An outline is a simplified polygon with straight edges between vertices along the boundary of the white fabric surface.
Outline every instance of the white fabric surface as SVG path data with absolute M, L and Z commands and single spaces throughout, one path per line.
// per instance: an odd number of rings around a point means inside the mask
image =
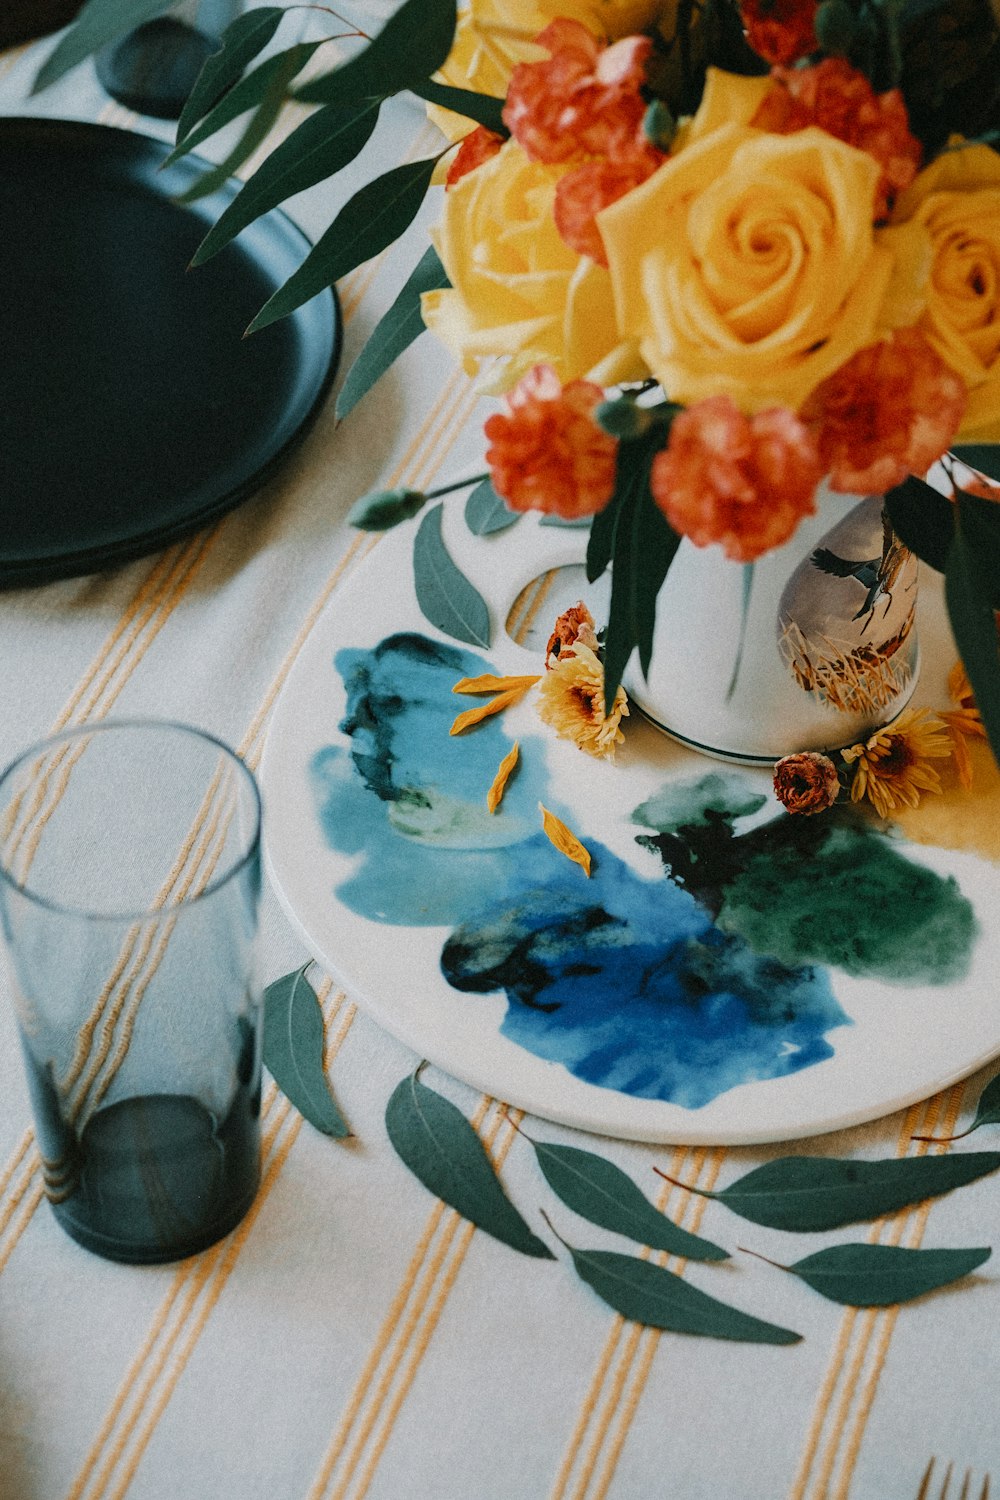
M 438 1206 L 393 1155 L 382 1124 L 385 1100 L 415 1059 L 331 989 L 326 998 L 335 1092 L 358 1137 L 346 1146 L 320 1137 L 271 1089 L 265 1097 L 265 1177 L 254 1212 L 223 1245 L 182 1265 L 137 1270 L 103 1262 L 70 1242 L 42 1201 L 12 1013 L 0 1007 L 0 1497 L 4 1500 L 362 1500 L 727 1500 L 912 1500 L 930 1455 L 1000 1480 L 996 1403 L 997 1270 L 990 1261 L 972 1282 L 897 1311 L 851 1312 L 745 1257 L 691 1281 L 806 1336 L 796 1348 L 770 1348 L 656 1334 L 623 1323 L 576 1279 L 569 1265 L 527 1261 Z M 189 720 L 258 757 L 270 692 L 290 663 L 312 609 L 363 552 L 344 517 L 355 496 L 378 482 L 430 483 L 478 469 L 483 445 L 468 385 L 444 352 L 425 337 L 343 427 L 335 427 L 331 401 L 304 443 L 265 491 L 206 533 L 113 573 L 0 595 L 0 762 L 69 717 L 151 714 Z M 98 120 L 165 136 L 168 128 L 109 105 L 88 65 L 37 99 L 27 95 L 46 41 L 0 58 L 0 111 Z M 992 1177 L 881 1227 L 882 1240 L 931 1245 L 987 1244 L 996 1235 L 998 1180 Z M 293 202 L 291 211 L 314 237 L 374 162 L 395 165 L 419 138 L 425 152 L 436 138 L 415 103 L 394 101 L 363 164 Z M 873 1156 L 907 1152 L 912 1131 L 966 1114 L 989 1073 L 902 1117 L 790 1149 Z M 417 230 L 340 287 L 346 318 L 345 368 L 400 287 L 421 243 Z M 723 1184 L 783 1149 L 675 1151 L 596 1142 L 653 1194 L 652 1163 L 702 1184 Z M 790 1261 L 819 1247 L 820 1239 L 768 1233 L 676 1191 L 667 1206 L 710 1237 Z M 538 1229 L 537 1205 L 549 1202 L 529 1149 L 489 1105 L 482 1128 L 503 1156 L 506 1185 Z M 271 896 L 265 898 L 263 946 L 265 980 L 286 972 L 305 957 Z M 474 1118 L 482 1100 L 434 1072 L 426 1078 Z M 578 1223 L 577 1242 L 628 1250 L 627 1243 Z M 323 16 L 297 10 L 281 40 L 323 24 Z M 386 0 L 350 10 L 376 22 L 393 8 Z M 867 1237 L 864 1227 L 821 1237 L 824 1244 Z M 573 1140 L 571 1132 L 535 1122 L 545 1139 Z

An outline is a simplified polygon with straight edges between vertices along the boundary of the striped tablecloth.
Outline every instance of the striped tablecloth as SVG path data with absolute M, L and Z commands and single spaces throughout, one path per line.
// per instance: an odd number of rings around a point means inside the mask
M 318 974 L 337 1095 L 358 1137 L 337 1146 L 306 1125 L 272 1083 L 264 1092 L 264 1184 L 247 1220 L 220 1246 L 171 1268 L 131 1269 L 102 1262 L 71 1243 L 46 1209 L 10 1006 L 0 1006 L 0 1497 L 4 1500 L 362 1500 L 634 1500 L 912 1500 L 934 1455 L 936 1495 L 947 1463 L 1000 1480 L 995 1353 L 1000 1299 L 989 1263 L 972 1284 L 897 1310 L 858 1312 L 835 1307 L 792 1278 L 739 1267 L 713 1272 L 717 1292 L 805 1335 L 795 1348 L 771 1348 L 657 1334 L 620 1320 L 568 1270 L 519 1257 L 432 1200 L 392 1153 L 383 1122 L 384 1101 L 415 1060 Z M 481 467 L 475 393 L 442 349 L 424 338 L 346 426 L 336 428 L 331 404 L 267 490 L 206 531 L 118 572 L 0 595 L 0 760 L 53 729 L 115 715 L 164 715 L 200 724 L 258 763 L 272 705 L 318 612 L 373 544 L 345 525 L 350 502 L 374 484 L 422 487 Z M 166 136 L 167 128 L 108 103 L 88 65 L 37 99 L 28 93 L 46 41 L 0 56 L 0 112 L 81 118 Z M 870 1238 L 905 1246 L 987 1244 L 997 1231 L 997 1183 L 992 1178 L 873 1226 Z M 876 1125 L 812 1143 L 830 1154 L 901 1155 L 923 1150 L 912 1134 L 950 1130 L 968 1111 L 988 1073 Z M 599 1148 L 644 1183 L 653 1163 L 691 1185 L 720 1186 L 782 1150 L 655 1149 L 601 1141 Z M 455 1101 L 475 1123 L 519 1204 L 539 1202 L 533 1155 L 495 1103 L 432 1071 L 427 1080 Z M 419 229 L 341 284 L 348 364 L 414 263 Z M 401 98 L 384 111 L 372 151 L 387 167 L 439 140 L 418 106 Z M 737 1232 L 722 1207 L 667 1185 L 659 1201 L 686 1225 L 729 1243 Z M 265 978 L 275 978 L 305 957 L 271 897 L 264 906 Z M 315 237 L 362 174 L 356 169 L 294 201 L 294 216 Z M 816 1248 L 815 1241 L 754 1230 L 755 1248 L 789 1261 Z M 306 37 L 322 18 L 301 10 L 285 24 Z M 392 1 L 352 7 L 378 25 Z M 571 1132 L 539 1124 L 547 1139 L 571 1141 Z M 585 1242 L 625 1248 L 596 1229 Z M 276 136 L 296 123 L 290 109 Z

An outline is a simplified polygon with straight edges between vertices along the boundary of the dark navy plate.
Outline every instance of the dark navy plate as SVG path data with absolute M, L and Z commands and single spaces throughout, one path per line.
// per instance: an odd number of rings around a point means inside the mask
M 161 172 L 169 146 L 139 134 L 74 121 L 0 118 L 0 278 L 4 308 L 0 332 L 0 586 L 19 586 L 92 572 L 161 548 L 223 514 L 261 487 L 305 430 L 327 394 L 339 361 L 342 319 L 332 290 L 247 340 L 242 333 L 267 298 L 298 268 L 311 246 L 300 230 L 278 210 L 266 215 L 205 266 L 186 270 L 197 245 L 240 188 L 236 181 L 193 205 L 174 201 L 210 164 L 188 158 Z

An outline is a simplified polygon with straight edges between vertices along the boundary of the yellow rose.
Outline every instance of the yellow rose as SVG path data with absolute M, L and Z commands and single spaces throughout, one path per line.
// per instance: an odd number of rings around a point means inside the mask
M 518 62 L 539 60 L 547 55 L 537 44 L 535 39 L 555 17 L 577 20 L 609 42 L 644 30 L 653 25 L 672 26 L 678 0 L 471 0 L 471 5 L 460 13 L 454 45 L 438 77 L 451 86 L 471 89 L 498 97 L 505 96 L 513 68 Z M 429 105 L 428 115 L 450 140 L 459 140 L 473 123 L 452 112 Z
M 899 281 L 888 306 L 895 322 L 905 321 L 905 294 L 919 291 L 925 308 L 917 323 L 945 361 L 965 380 L 970 396 L 959 437 L 967 441 L 1000 441 L 1000 156 L 984 145 L 970 145 L 944 153 L 922 171 L 897 203 L 894 219 L 901 222 L 883 231 L 883 239 L 893 247 L 900 269 Z
M 725 392 L 748 414 L 776 404 L 798 409 L 821 381 L 878 336 L 886 289 L 893 270 L 892 251 L 876 242 L 872 226 L 872 205 L 879 169 L 872 158 L 813 126 L 789 136 L 767 134 L 743 124 L 724 124 L 702 136 L 696 115 L 689 142 L 644 183 L 597 216 L 608 254 L 621 334 L 637 341 L 644 360 L 672 399 L 687 403 Z
M 496 389 L 510 387 L 532 364 L 552 363 L 563 381 L 587 376 L 603 384 L 642 377 L 645 371 L 631 359 L 623 360 L 616 329 L 610 276 L 606 269 L 572 251 L 559 236 L 553 218 L 555 186 L 564 169 L 530 161 L 516 141 L 510 141 L 486 163 L 465 175 L 445 195 L 443 222 L 431 235 L 451 282 L 451 289 L 423 294 L 422 311 L 425 324 L 461 359 L 468 374 L 474 373 L 480 361 L 498 355 L 508 360 Z

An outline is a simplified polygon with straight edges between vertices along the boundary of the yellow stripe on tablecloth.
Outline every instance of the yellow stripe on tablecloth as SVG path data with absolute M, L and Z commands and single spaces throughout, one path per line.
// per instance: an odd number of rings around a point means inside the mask
M 431 1211 L 414 1254 L 309 1491 L 308 1500 L 359 1500 L 368 1492 L 378 1464 L 470 1246 L 475 1227 L 438 1201 Z M 484 1095 L 471 1119 L 498 1169 L 515 1141 L 520 1112 L 510 1113 Z M 494 1151 L 496 1138 L 505 1125 L 505 1135 Z M 439 1241 L 431 1255 L 430 1251 L 436 1235 Z
M 787 1500 L 845 1500 L 864 1431 L 874 1405 L 878 1382 L 896 1320 L 897 1309 L 845 1310 L 841 1325 L 806 1435 L 803 1453 Z M 960 1084 L 905 1112 L 897 1144 L 897 1156 L 924 1155 L 930 1147 L 924 1142 L 912 1142 L 913 1134 L 934 1133 L 943 1112 L 945 1134 L 951 1134 L 960 1108 L 964 1084 Z M 910 1227 L 909 1247 L 919 1247 L 932 1203 L 926 1203 L 877 1220 L 868 1235 L 868 1243 L 899 1244 Z M 872 1368 L 864 1385 L 860 1386 L 874 1335 L 879 1335 Z M 829 1488 L 839 1459 L 842 1468 L 835 1492 Z M 858 1403 L 846 1447 L 845 1434 L 854 1404 Z M 834 1400 L 841 1379 L 840 1395 Z M 937 1154 L 948 1150 L 943 1144 Z
M 571 1481 L 576 1480 L 569 1500 L 598 1500 L 606 1494 L 647 1382 L 662 1331 L 645 1328 L 615 1315 L 550 1494 L 550 1500 L 567 1500 Z M 669 1166 L 669 1176 L 683 1178 L 683 1188 L 701 1187 L 712 1190 L 725 1155 L 718 1149 L 676 1147 Z M 677 1222 L 697 1232 L 707 1201 L 686 1190 Z M 659 1251 L 655 1263 L 683 1274 L 687 1261 Z M 655 1204 L 664 1213 L 676 1188 L 664 1183 Z M 624 1345 L 609 1386 L 608 1376 L 622 1340 Z M 592 1484 L 603 1454 L 605 1459 L 594 1489 Z M 651 1250 L 644 1246 L 639 1258 L 651 1259 Z M 685 1162 L 691 1158 L 691 1169 L 685 1177 Z M 591 1427 L 593 1432 L 585 1451 L 584 1444 Z M 709 1172 L 702 1182 L 707 1163 Z

